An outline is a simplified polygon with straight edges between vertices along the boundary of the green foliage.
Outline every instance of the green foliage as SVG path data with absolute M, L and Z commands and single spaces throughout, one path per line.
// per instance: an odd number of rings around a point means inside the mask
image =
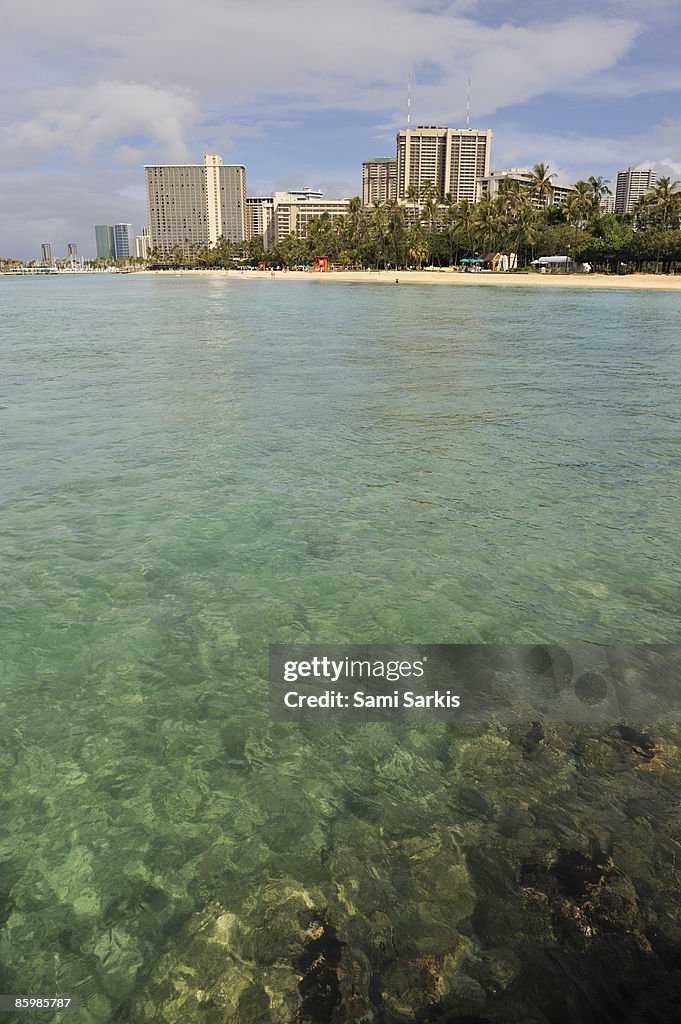
M 377 269 L 457 265 L 461 258 L 500 252 L 518 254 L 518 271 L 528 267 L 537 256 L 568 254 L 578 261 L 590 262 L 595 269 L 616 272 L 624 270 L 663 270 L 670 273 L 681 260 L 681 192 L 668 178 L 659 180 L 655 190 L 641 199 L 631 217 L 603 213 L 602 201 L 610 192 L 608 182 L 597 176 L 576 183 L 574 191 L 561 206 L 552 202 L 554 190 L 548 164 L 536 163 L 529 187 L 511 179 L 502 182 L 497 197 L 486 195 L 478 203 L 457 202 L 448 194 L 441 203 L 432 183 L 409 187 L 405 204 L 376 202 L 366 209 L 357 196 L 350 201 L 346 215 L 335 218 L 325 214 L 308 222 L 305 239 L 290 234 L 265 251 L 261 237 L 237 243 L 221 238 L 213 248 L 194 246 L 184 253 L 179 246 L 169 253 L 151 252 L 151 266 L 239 269 L 265 262 L 270 267 L 296 268 L 310 265 L 323 254 L 338 266 Z

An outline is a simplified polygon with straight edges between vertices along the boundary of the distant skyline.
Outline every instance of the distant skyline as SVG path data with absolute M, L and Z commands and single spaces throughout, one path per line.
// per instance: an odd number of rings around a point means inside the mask
M 681 180 L 681 10 L 677 0 L 603 0 L 598 7 L 587 1 L 528 0 L 511 6 L 503 0 L 347 0 L 342 8 L 269 0 L 195 0 L 189 9 L 177 0 L 96 4 L 89 0 L 64 0 L 55 6 L 12 5 L 3 13 L 2 64 L 3 88 L 0 94 L 0 256 L 39 259 L 41 242 L 50 242 L 55 257 L 65 256 L 67 243 L 75 241 L 84 257 L 95 255 L 94 224 L 132 222 L 136 232 L 146 221 L 143 164 L 201 160 L 205 152 L 221 154 L 226 163 L 245 163 L 249 195 L 311 185 L 332 198 L 361 194 L 362 160 L 395 153 L 395 132 L 406 124 L 407 75 L 412 74 L 412 124 L 465 125 L 467 81 L 471 76 L 471 127 L 493 129 L 492 168 L 547 162 L 566 182 L 597 173 L 615 182 L 618 169 L 650 163 L 659 174 Z

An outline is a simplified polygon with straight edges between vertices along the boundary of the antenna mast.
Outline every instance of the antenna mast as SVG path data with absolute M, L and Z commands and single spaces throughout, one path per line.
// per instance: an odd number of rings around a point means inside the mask
M 408 79 L 408 85 L 407 108 L 407 131 L 411 130 L 410 129 L 411 115 L 411 72 L 409 72 Z
M 469 74 L 468 78 L 467 95 L 467 102 L 466 125 L 467 129 L 471 128 L 470 127 L 470 110 L 471 88 L 471 78 Z

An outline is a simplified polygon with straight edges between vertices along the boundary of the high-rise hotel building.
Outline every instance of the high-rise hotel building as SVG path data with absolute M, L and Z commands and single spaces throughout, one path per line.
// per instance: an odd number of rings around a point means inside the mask
M 457 202 L 465 198 L 472 203 L 476 201 L 476 180 L 489 176 L 492 130 L 454 129 L 443 127 L 420 126 L 412 130 L 402 130 L 397 133 L 397 200 L 405 202 L 411 185 L 420 189 L 427 180 L 433 184 L 441 202 L 449 192 Z
M 630 167 L 626 170 L 620 171 L 617 176 L 615 200 L 615 211 L 624 214 L 631 212 L 632 208 L 641 197 L 655 188 L 656 180 L 656 172 L 650 168 L 644 169 L 638 169 Z
M 177 246 L 187 253 L 194 246 L 214 246 L 221 236 L 231 241 L 241 241 L 249 236 L 246 214 L 246 174 L 244 165 L 225 165 L 219 155 L 205 155 L 203 164 L 157 165 L 145 166 L 150 239 L 151 246 L 167 253 Z
M 369 207 L 376 201 L 383 203 L 397 199 L 397 162 L 395 158 L 386 158 L 367 160 L 363 162 L 362 202 L 364 207 Z

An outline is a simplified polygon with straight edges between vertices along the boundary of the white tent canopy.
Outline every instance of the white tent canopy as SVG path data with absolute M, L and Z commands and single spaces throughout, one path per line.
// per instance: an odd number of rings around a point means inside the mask
M 572 257 L 566 256 L 546 256 L 532 261 L 532 265 L 564 265 L 568 263 L 573 262 Z

